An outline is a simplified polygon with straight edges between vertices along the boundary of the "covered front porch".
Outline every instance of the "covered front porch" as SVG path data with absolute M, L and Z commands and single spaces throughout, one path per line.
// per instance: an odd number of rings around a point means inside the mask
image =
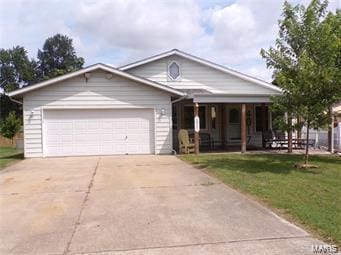
M 272 129 L 272 115 L 269 109 L 269 99 L 265 97 L 251 97 L 247 100 L 236 97 L 203 95 L 198 96 L 194 96 L 193 99 L 188 99 L 173 103 L 172 111 L 173 131 L 173 146 L 176 151 L 179 151 L 178 133 L 181 128 L 187 130 L 190 137 L 197 146 L 197 152 L 220 151 L 241 151 L 262 149 L 263 144 L 262 133 Z M 198 115 L 200 127 L 199 132 L 195 132 L 194 116 Z

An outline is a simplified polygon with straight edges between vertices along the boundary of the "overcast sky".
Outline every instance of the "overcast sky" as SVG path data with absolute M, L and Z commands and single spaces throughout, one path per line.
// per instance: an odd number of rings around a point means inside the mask
M 38 48 L 42 48 L 45 39 L 57 33 L 66 34 L 72 38 L 78 55 L 84 57 L 87 65 L 99 62 L 118 66 L 155 54 L 175 48 L 215 62 L 271 82 L 271 71 L 267 70 L 264 62 L 259 53 L 261 48 L 267 49 L 274 44 L 278 29 L 277 22 L 280 17 L 283 0 L 187 0 L 82 0 L 0 0 L 0 48 L 9 48 L 17 45 L 24 46 L 28 51 L 30 57 L 36 57 Z M 330 0 L 330 10 L 341 8 L 341 0 Z M 309 3 L 309 0 L 291 0 L 292 3 Z

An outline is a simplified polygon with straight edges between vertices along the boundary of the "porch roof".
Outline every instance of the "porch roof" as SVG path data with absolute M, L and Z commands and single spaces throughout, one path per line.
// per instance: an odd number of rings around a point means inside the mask
M 209 93 L 196 93 L 194 94 L 193 95 L 193 102 L 196 103 L 269 103 L 271 102 L 270 97 L 273 95 L 255 94 L 233 94 L 219 93 L 221 94 L 213 93 L 215 94 Z

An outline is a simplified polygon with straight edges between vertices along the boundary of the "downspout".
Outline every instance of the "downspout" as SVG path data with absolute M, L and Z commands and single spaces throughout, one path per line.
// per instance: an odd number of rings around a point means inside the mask
M 23 102 L 17 101 L 19 100 L 14 99 L 11 97 L 9 97 L 10 100 L 16 103 L 23 105 Z

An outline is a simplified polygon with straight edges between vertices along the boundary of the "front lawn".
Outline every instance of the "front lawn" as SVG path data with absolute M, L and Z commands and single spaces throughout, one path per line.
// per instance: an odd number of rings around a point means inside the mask
M 238 154 L 203 154 L 198 156 L 192 155 L 182 155 L 181 158 L 201 168 L 215 176 L 227 184 L 235 188 L 252 195 L 265 203 L 271 207 L 275 208 L 287 218 L 303 225 L 308 229 L 316 233 L 329 242 L 341 246 L 341 158 L 336 156 L 311 156 L 311 163 L 319 167 L 315 169 L 295 169 L 294 164 L 302 161 L 303 156 L 297 155 L 280 155 L 248 154 L 244 155 Z
M 18 160 L 23 159 L 23 153 L 18 151 L 14 148 L 8 147 L 0 147 L 0 169 L 1 169 Z

